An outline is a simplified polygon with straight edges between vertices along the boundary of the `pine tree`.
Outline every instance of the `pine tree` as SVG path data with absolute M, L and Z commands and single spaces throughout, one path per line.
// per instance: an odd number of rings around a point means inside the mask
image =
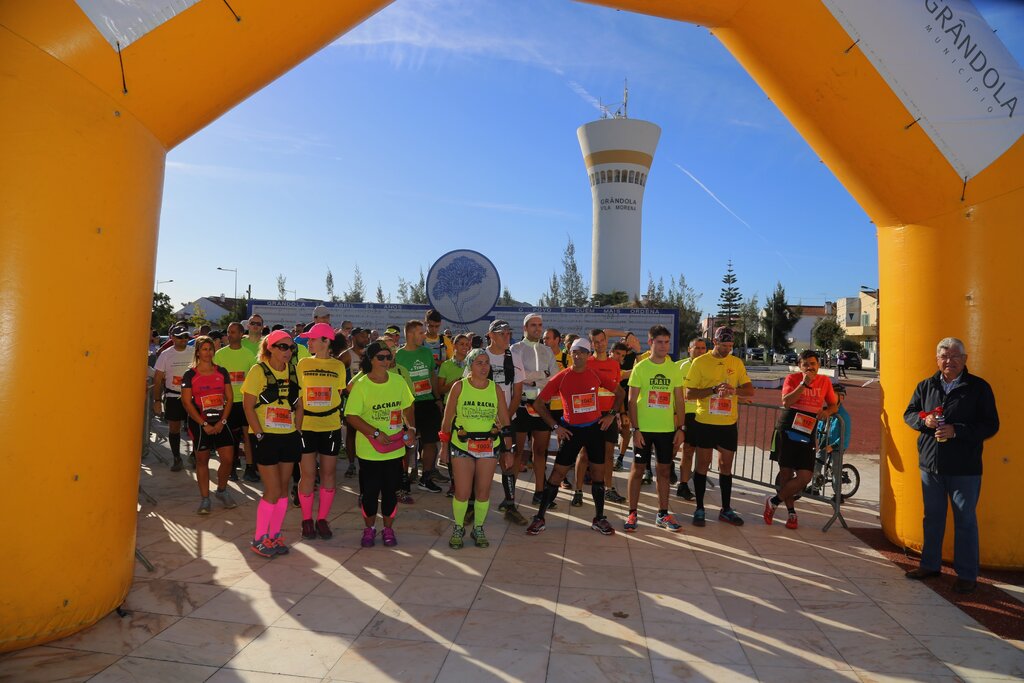
M 781 282 L 777 282 L 775 290 L 767 301 L 764 310 L 764 321 L 768 328 L 770 346 L 769 352 L 789 349 L 788 336 L 802 315 L 802 307 L 791 307 L 786 304 L 786 295 L 785 290 Z
M 387 303 L 384 292 L 382 286 L 379 281 L 376 290 L 376 301 L 380 304 Z
M 553 272 L 550 279 L 548 291 L 541 296 L 537 304 L 542 307 L 561 307 L 561 290 L 557 274 Z
M 499 300 L 499 304 L 506 306 L 511 306 L 515 305 L 515 301 L 512 297 L 509 289 L 506 286 L 503 290 L 502 295 Z
M 410 285 L 409 294 L 410 303 L 417 304 L 429 304 L 429 299 L 426 290 L 426 282 L 424 273 L 422 267 L 420 267 L 419 278 L 418 282 Z
M 560 282 L 561 298 L 564 306 L 585 306 L 589 301 L 589 296 L 576 262 L 574 243 L 570 237 L 564 252 L 562 261 L 563 271 Z
M 286 279 L 283 274 L 279 274 L 277 278 L 277 285 L 279 297 L 279 300 L 286 300 L 287 296 L 286 283 Z
M 731 260 L 729 260 L 726 273 L 721 280 L 726 286 L 722 288 L 719 300 L 719 310 L 717 314 L 720 324 L 726 325 L 732 327 L 738 317 L 739 309 L 742 298 L 739 288 L 736 286 L 737 278 L 734 272 Z
M 346 291 L 343 297 L 345 302 L 354 303 L 359 303 L 365 301 L 365 287 L 359 266 L 356 263 L 353 273 L 353 280 L 348 291 Z
M 333 274 L 330 268 L 328 268 L 325 280 L 325 287 L 327 296 L 330 301 L 335 301 L 334 286 L 334 281 Z

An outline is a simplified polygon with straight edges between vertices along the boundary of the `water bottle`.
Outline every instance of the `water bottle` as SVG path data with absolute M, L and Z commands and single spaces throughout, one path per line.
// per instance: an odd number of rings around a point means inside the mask
M 942 407 L 940 406 L 934 411 L 938 427 L 941 427 L 945 425 L 945 420 L 943 414 Z M 948 440 L 945 438 L 940 438 L 936 437 L 937 442 L 945 442 Z

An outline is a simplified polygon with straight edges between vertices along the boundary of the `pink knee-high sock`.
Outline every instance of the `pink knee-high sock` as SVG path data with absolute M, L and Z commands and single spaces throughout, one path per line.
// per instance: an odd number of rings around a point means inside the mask
M 287 511 L 288 500 L 286 496 L 281 496 L 274 507 L 270 522 L 269 534 L 273 537 L 280 534 Z
M 313 500 L 313 496 L 312 492 L 308 494 L 299 493 L 299 499 L 303 520 L 312 520 Z
M 328 489 L 320 487 L 319 494 L 318 519 L 326 519 L 330 512 L 335 495 L 336 489 L 334 488 Z
M 271 523 L 271 519 L 275 510 L 275 506 L 269 503 L 265 500 L 261 499 L 258 504 L 257 509 L 256 527 L 254 536 L 254 540 L 258 540 L 269 534 L 269 530 Z

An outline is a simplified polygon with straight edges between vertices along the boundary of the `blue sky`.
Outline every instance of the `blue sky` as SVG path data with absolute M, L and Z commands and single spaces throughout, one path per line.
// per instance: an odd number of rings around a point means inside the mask
M 716 306 L 727 259 L 732 259 L 742 294 L 763 299 L 781 280 L 792 303 L 815 305 L 878 284 L 875 226 L 735 60 L 704 28 L 563 0 L 399 0 L 177 147 L 168 157 L 156 275 L 176 306 L 200 296 L 233 292 L 233 275 L 216 267 L 237 268 L 240 293 L 250 284 L 255 298 L 276 298 L 278 273 L 300 297 L 325 297 L 325 274 L 330 267 L 338 294 L 348 286 L 357 263 L 371 299 L 378 282 L 396 302 L 398 278 L 415 279 L 446 251 L 466 247 L 488 255 L 515 299 L 536 303 L 559 264 L 568 238 L 575 242 L 579 266 L 589 283 L 592 216 L 590 191 L 575 132 L 578 126 L 599 117 L 597 101 L 620 102 L 624 77 L 630 80 L 630 117 L 656 122 L 663 131 L 647 185 L 643 211 L 642 280 L 681 274 L 702 296 L 700 304 L 708 312 Z M 1024 61 L 1024 15 L 1012 1 L 975 2 L 1020 63 Z M 817 269 L 794 268 L 788 253 L 796 235 L 817 235 L 831 271 L 824 280 Z

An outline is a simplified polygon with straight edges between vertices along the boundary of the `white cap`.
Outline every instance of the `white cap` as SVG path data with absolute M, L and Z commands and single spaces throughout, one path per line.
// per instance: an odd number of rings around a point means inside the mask
M 539 313 L 531 312 L 524 317 L 523 324 L 524 328 L 528 324 L 531 319 L 536 318 L 542 322 L 543 322 L 542 316 Z
M 590 343 L 588 339 L 583 338 L 579 338 L 573 342 L 570 348 L 570 352 L 580 349 L 585 351 L 588 353 L 592 353 L 592 348 Z

